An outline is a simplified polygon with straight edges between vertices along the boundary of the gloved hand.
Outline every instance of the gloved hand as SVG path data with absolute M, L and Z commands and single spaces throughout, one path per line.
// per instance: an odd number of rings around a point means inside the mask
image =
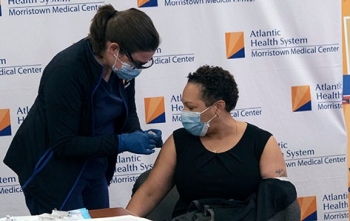
M 127 133 L 118 135 L 118 153 L 122 152 L 127 151 L 138 154 L 147 154 L 147 155 L 151 154 L 155 152 L 154 147 L 155 149 L 156 142 L 154 139 L 150 139 L 148 135 L 145 133 L 141 131 L 136 131 L 132 133 Z
M 148 135 L 150 139 L 153 139 L 156 143 L 155 142 L 156 147 L 162 147 L 163 145 L 162 135 L 162 131 L 161 131 L 157 129 L 151 129 L 144 131 Z

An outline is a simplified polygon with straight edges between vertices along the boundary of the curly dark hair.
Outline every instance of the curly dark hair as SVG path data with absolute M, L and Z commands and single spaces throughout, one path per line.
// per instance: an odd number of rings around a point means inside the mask
M 216 66 L 204 65 L 200 67 L 194 72 L 188 74 L 188 83 L 195 83 L 200 84 L 202 88 L 201 92 L 202 98 L 206 106 L 208 107 L 218 100 L 223 100 L 226 104 L 225 110 L 229 112 L 234 109 L 237 103 L 239 95 L 238 87 L 232 74 L 228 71 L 220 67 Z

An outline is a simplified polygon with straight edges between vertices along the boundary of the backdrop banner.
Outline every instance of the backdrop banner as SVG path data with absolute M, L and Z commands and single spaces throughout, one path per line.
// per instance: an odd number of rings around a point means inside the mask
M 183 108 L 181 96 L 188 74 L 204 64 L 224 67 L 233 74 L 238 84 L 240 96 L 236 109 L 230 112 L 235 119 L 254 124 L 273 133 L 277 140 L 286 161 L 289 179 L 295 184 L 302 213 L 301 220 L 349 220 L 348 191 L 350 184 L 349 172 L 350 164 L 347 159 L 349 132 L 345 129 L 350 126 L 350 79 L 348 74 L 350 47 L 350 5 L 349 0 L 208 0 L 115 0 L 111 1 L 73 0 L 0 0 L 0 97 L 0 218 L 9 215 L 29 215 L 16 174 L 1 162 L 14 135 L 29 111 L 37 94 L 39 82 L 45 67 L 56 53 L 87 36 L 91 20 L 100 6 L 109 3 L 119 10 L 138 8 L 150 16 L 159 32 L 162 41 L 154 56 L 154 67 L 144 70 L 136 80 L 136 95 L 137 109 L 143 129 L 157 128 L 163 131 L 164 142 L 172 131 L 182 126 L 180 120 L 180 112 Z M 139 175 L 152 167 L 160 149 L 150 156 L 127 153 L 120 154 L 117 159 L 116 170 L 110 188 L 110 207 L 125 207 L 130 198 L 132 186 Z

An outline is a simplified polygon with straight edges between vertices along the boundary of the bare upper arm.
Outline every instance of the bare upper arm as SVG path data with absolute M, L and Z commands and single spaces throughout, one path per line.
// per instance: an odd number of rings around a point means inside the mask
M 154 198 L 162 197 L 170 190 L 173 185 L 173 175 L 175 170 L 176 164 L 176 155 L 175 146 L 173 138 L 173 135 L 170 135 L 166 141 L 161 149 L 153 167 L 146 181 L 144 186 L 149 192 L 153 194 L 158 193 Z
M 141 217 L 145 216 L 150 213 L 153 208 L 157 205 L 174 185 L 173 179 L 173 175 L 175 170 L 176 162 L 176 154 L 174 141 L 172 134 L 166 141 L 160 151 L 158 155 L 155 163 L 149 175 L 142 185 L 138 189 L 135 193 L 132 198 L 129 202 L 126 208 Z
M 260 159 L 260 171 L 262 178 L 284 177 L 287 177 L 287 174 L 285 161 L 281 150 L 277 143 L 277 142 L 273 136 L 271 136 L 266 144 L 263 152 Z

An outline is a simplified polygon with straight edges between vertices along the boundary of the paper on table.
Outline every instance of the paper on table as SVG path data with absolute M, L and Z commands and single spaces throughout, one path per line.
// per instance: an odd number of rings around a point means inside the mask
M 19 221 L 37 221 L 39 220 L 37 216 L 8 216 L 6 217 L 0 218 L 0 221 L 12 221 L 10 220 Z

